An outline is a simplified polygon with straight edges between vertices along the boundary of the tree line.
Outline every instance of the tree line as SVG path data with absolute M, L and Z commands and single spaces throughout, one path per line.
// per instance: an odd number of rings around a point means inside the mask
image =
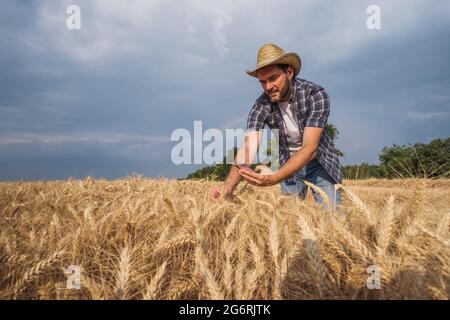
M 384 147 L 379 154 L 379 164 L 370 164 L 366 162 L 359 164 L 341 166 L 345 179 L 355 179 L 384 178 L 388 179 L 399 178 L 450 178 L 450 137 L 445 138 L 437 138 L 428 143 L 420 143 L 401 145 L 394 144 L 388 147 Z M 227 164 L 224 157 L 222 163 L 202 168 L 188 175 L 185 179 L 203 179 L 221 181 L 225 180 L 232 165 Z M 335 126 L 331 124 L 327 124 L 326 129 L 333 140 L 337 139 L 339 132 Z M 338 157 L 345 157 L 344 153 L 338 149 Z M 235 156 L 237 152 L 237 148 L 229 151 Z

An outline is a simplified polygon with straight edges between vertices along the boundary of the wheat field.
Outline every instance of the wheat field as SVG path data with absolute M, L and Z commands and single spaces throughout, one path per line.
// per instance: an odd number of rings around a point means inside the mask
M 450 294 L 450 229 L 450 180 L 428 180 L 420 179 L 343 181 L 343 201 L 339 212 L 331 212 L 317 206 L 310 191 L 305 201 L 281 195 L 278 186 L 261 189 L 240 184 L 232 198 L 217 202 L 208 201 L 208 191 L 213 182 L 199 181 L 153 180 L 134 175 L 119 180 L 87 179 L 80 180 L 25 182 L 0 182 L 0 299 L 448 299 Z M 79 288 L 70 288 L 73 278 L 69 266 L 77 266 L 79 273 Z M 379 286 L 371 289 L 368 283 L 373 267 L 378 270 Z

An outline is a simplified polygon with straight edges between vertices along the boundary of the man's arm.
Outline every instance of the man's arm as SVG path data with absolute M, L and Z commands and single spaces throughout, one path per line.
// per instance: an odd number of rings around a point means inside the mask
M 276 183 L 278 183 L 288 178 L 303 167 L 312 160 L 317 153 L 317 150 L 320 142 L 320 138 L 324 128 L 306 127 L 304 131 L 303 144 L 300 150 L 298 151 L 274 174 Z
M 242 163 L 251 164 L 255 158 L 261 141 L 262 135 L 262 131 L 248 131 L 245 137 L 243 146 L 239 150 L 236 156 L 235 164 L 240 164 Z M 237 186 L 241 180 L 241 176 L 237 167 L 233 165 L 227 178 L 224 185 L 226 190 L 226 194 L 231 194 Z
M 330 111 L 330 98 L 326 91 L 321 86 L 307 101 L 308 107 L 310 111 L 305 123 L 305 129 L 303 135 L 303 141 L 302 148 L 296 153 L 273 175 L 260 175 L 242 170 L 238 172 L 248 181 L 258 186 L 267 186 L 276 184 L 288 178 L 308 163 L 316 154 L 320 141 L 321 135 L 325 127 Z
M 276 172 L 272 175 L 261 175 L 243 170 L 236 170 L 239 174 L 252 184 L 259 186 L 268 186 L 276 184 L 290 177 L 313 159 L 316 155 L 320 140 L 321 135 L 323 131 L 323 128 L 313 127 L 306 127 L 304 131 L 303 142 L 302 148 L 298 151 Z
M 262 136 L 261 130 L 264 128 L 269 111 L 264 105 L 259 104 L 257 99 L 251 109 L 247 118 L 247 133 L 243 145 L 239 150 L 234 163 L 245 163 L 250 164 L 256 155 Z M 213 187 L 210 192 L 210 198 L 214 200 L 219 198 L 222 193 L 228 195 L 232 193 L 241 180 L 241 176 L 236 166 L 232 166 L 229 174 L 225 182 L 222 187 L 216 186 Z M 222 191 L 223 186 L 223 192 Z

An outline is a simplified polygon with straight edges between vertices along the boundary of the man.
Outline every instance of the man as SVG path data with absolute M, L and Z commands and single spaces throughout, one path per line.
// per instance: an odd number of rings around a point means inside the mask
M 252 71 L 246 71 L 249 75 L 258 79 L 264 91 L 254 104 L 248 116 L 247 123 L 247 133 L 243 146 L 238 152 L 235 163 L 250 163 L 256 155 L 262 136 L 262 130 L 265 125 L 272 129 L 278 129 L 280 134 L 279 140 L 280 168 L 275 172 L 271 172 L 269 168 L 264 166 L 257 166 L 256 172 L 234 165 L 230 172 L 224 185 L 212 187 L 210 194 L 211 199 L 218 199 L 221 195 L 230 196 L 242 178 L 252 185 L 260 187 L 270 186 L 280 183 L 282 194 L 294 194 L 304 199 L 308 189 L 303 180 L 308 181 L 322 189 L 327 195 L 334 211 L 341 200 L 341 190 L 335 188 L 335 184 L 342 183 L 343 176 L 341 170 L 336 148 L 325 127 L 330 111 L 330 99 L 323 87 L 308 80 L 296 78 L 301 68 L 301 58 L 295 53 L 285 53 L 283 49 L 273 44 L 266 44 L 259 49 L 256 68 Z M 313 189 L 313 194 L 316 201 L 326 208 L 326 204 L 318 192 Z

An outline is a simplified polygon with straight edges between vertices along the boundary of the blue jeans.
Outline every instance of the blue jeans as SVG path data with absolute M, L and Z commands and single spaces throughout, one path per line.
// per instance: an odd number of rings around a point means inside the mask
M 294 178 L 295 181 L 291 183 L 284 181 L 281 182 L 281 192 L 286 195 L 295 195 L 304 200 L 307 194 L 308 186 L 302 181 L 305 180 L 322 189 L 327 195 L 329 199 L 331 210 L 335 211 L 341 202 L 342 196 L 340 189 L 335 192 L 334 184 L 337 184 L 334 180 L 326 171 L 316 158 L 310 162 L 297 172 L 295 173 Z M 323 200 L 319 193 L 314 190 L 312 190 L 315 201 L 320 204 L 323 208 L 328 209 L 328 207 Z

